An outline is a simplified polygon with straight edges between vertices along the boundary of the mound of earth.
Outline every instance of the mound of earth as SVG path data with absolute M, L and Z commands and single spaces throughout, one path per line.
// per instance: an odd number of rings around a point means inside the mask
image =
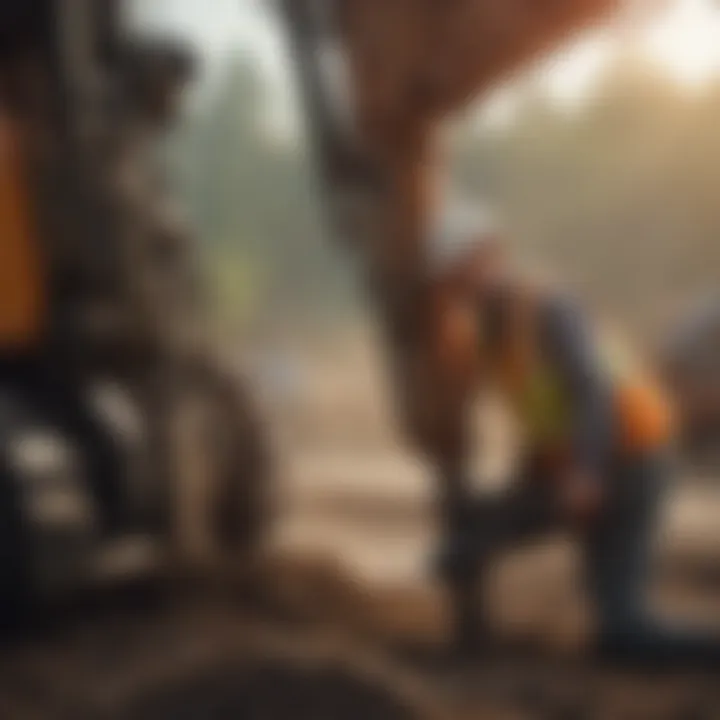
M 309 718 L 315 720 L 416 719 L 525 718 L 532 720 L 587 718 L 594 720 L 676 720 L 684 717 L 711 720 L 719 718 L 720 698 L 716 678 L 689 674 L 645 675 L 600 666 L 587 656 L 544 641 L 515 647 L 504 641 L 488 646 L 481 657 L 459 663 L 448 655 L 441 606 L 424 592 L 395 591 L 367 585 L 332 564 L 283 557 L 268 563 L 264 591 L 247 595 L 234 586 L 209 592 L 171 593 L 144 606 L 87 615 L 0 652 L 0 718 L 14 720 L 274 720 Z M 542 594 L 511 583 L 514 593 L 534 606 Z M 539 566 L 539 556 L 530 561 Z
M 114 716 L 113 720 L 207 720 L 230 718 L 241 718 L 249 720 L 295 720 L 301 717 L 316 720 L 368 720 L 419 720 L 430 716 L 419 704 L 401 694 L 386 681 L 368 677 L 352 669 L 325 665 L 298 665 L 276 657 L 252 664 L 244 663 L 228 664 L 177 681 L 138 699 L 122 712 Z

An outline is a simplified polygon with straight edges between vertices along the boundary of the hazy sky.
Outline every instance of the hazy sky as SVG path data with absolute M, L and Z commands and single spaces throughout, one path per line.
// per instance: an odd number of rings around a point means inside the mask
M 260 60 L 269 71 L 277 74 L 283 62 L 284 50 L 280 30 L 275 21 L 272 10 L 266 10 L 264 6 L 270 7 L 270 0 L 131 0 L 131 6 L 139 24 L 146 27 L 168 30 L 190 41 L 210 66 L 211 72 L 233 55 L 243 52 L 251 53 Z
M 666 68 L 669 74 L 691 91 L 701 87 L 710 79 L 720 75 L 720 10 L 715 0 L 674 0 L 669 10 L 650 24 L 639 29 L 625 23 L 619 27 L 585 36 L 557 53 L 550 62 L 535 68 L 539 80 L 558 101 L 572 103 L 582 100 L 592 88 L 593 82 L 621 42 L 631 42 Z M 276 120 L 290 119 L 292 85 L 281 31 L 270 10 L 272 0 L 132 0 L 139 21 L 146 26 L 167 29 L 189 40 L 197 49 L 205 62 L 207 73 L 205 87 L 211 86 L 214 78 L 219 77 L 229 58 L 240 53 L 249 53 L 261 62 L 274 88 Z M 512 90 L 499 94 L 506 108 L 501 114 L 508 115 L 512 97 L 518 93 Z

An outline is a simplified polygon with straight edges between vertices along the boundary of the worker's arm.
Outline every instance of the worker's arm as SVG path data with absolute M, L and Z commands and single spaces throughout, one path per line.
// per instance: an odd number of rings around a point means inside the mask
M 544 354 L 559 372 L 570 400 L 573 426 L 571 448 L 572 468 L 594 482 L 601 481 L 606 474 L 613 438 L 613 413 L 612 392 L 609 381 L 600 363 L 587 319 L 579 308 L 567 297 L 556 296 L 549 299 L 543 307 L 541 327 Z

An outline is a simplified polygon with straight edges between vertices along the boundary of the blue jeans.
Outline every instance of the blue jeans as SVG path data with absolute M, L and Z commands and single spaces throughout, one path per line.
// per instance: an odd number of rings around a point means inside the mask
M 657 452 L 626 459 L 618 464 L 611 480 L 607 510 L 585 540 L 585 549 L 588 589 L 597 607 L 599 631 L 599 650 L 612 659 L 649 665 L 720 667 L 720 631 L 694 627 L 680 620 L 662 620 L 651 613 L 647 606 L 647 588 L 652 565 L 654 540 L 658 517 L 671 472 L 671 462 L 666 452 Z
M 591 601 L 597 611 L 598 649 L 601 655 L 609 659 L 643 666 L 720 667 L 720 633 L 690 628 L 679 621 L 665 622 L 650 613 L 645 601 L 658 516 L 670 473 L 669 453 L 659 450 L 617 461 L 607 478 L 607 494 L 604 509 L 594 526 L 579 540 L 583 548 L 585 583 Z M 478 499 L 474 506 L 470 543 L 482 568 L 495 552 L 560 528 L 562 524 L 550 483 L 532 467 L 512 490 L 497 497 Z

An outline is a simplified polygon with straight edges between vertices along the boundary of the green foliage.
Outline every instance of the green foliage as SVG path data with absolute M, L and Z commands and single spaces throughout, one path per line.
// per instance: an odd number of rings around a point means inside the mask
M 596 99 L 572 111 L 555 106 L 541 93 L 527 88 L 515 121 L 489 132 L 469 122 L 457 131 L 453 166 L 462 186 L 498 201 L 517 246 L 579 281 L 584 292 L 643 329 L 661 321 L 676 301 L 699 289 L 716 285 L 720 274 L 720 213 L 717 209 L 717 194 L 720 190 L 720 86 L 693 95 L 633 58 L 621 58 L 607 73 Z M 313 168 L 303 142 L 279 139 L 266 130 L 267 89 L 256 66 L 240 59 L 232 66 L 208 103 L 189 119 L 173 144 L 181 187 L 205 247 L 221 323 L 236 326 L 254 322 L 342 319 L 353 309 L 352 272 L 342 265 L 343 254 L 326 236 Z
M 211 102 L 186 123 L 175 142 L 175 152 L 181 156 L 181 189 L 205 248 L 220 318 L 234 325 L 267 321 L 281 316 L 290 322 L 305 315 L 320 313 L 330 305 L 342 309 L 347 305 L 348 283 L 336 250 L 324 235 L 320 204 L 314 190 L 314 171 L 302 149 L 268 133 L 265 113 L 267 105 L 261 78 L 254 66 L 240 59 L 230 69 Z

